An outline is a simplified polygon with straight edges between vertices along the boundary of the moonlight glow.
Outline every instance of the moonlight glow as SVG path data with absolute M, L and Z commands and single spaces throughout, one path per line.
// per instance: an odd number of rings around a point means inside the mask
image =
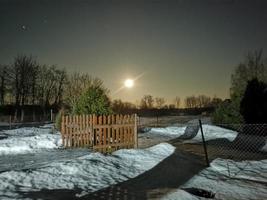
M 126 81 L 125 79 L 124 86 L 128 88 L 132 88 L 134 85 L 134 81 L 131 79 L 127 79 Z

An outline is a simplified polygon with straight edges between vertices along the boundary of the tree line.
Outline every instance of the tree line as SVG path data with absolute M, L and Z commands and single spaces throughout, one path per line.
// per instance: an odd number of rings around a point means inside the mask
M 19 55 L 14 58 L 12 63 L 8 65 L 0 65 L 0 104 L 2 107 L 6 105 L 12 105 L 15 109 L 14 117 L 17 119 L 19 111 L 22 122 L 23 120 L 25 107 L 29 106 L 35 106 L 37 105 L 42 108 L 43 113 L 45 116 L 51 107 L 57 110 L 64 107 L 71 112 L 77 112 L 78 104 L 81 96 L 88 88 L 92 87 L 103 90 L 105 94 L 109 91 L 103 86 L 103 81 L 98 78 L 94 78 L 86 73 L 69 73 L 64 69 L 60 68 L 55 65 L 40 64 L 33 56 Z
M 154 99 L 152 95 L 146 95 L 141 99 L 140 103 L 140 107 L 141 109 L 145 109 L 158 108 L 158 109 L 165 108 L 165 109 L 169 108 L 174 109 L 178 109 L 182 107 L 186 108 L 200 108 L 211 107 L 215 107 L 223 101 L 222 99 L 215 97 L 212 98 L 208 96 L 204 95 L 194 96 L 194 95 L 186 97 L 185 97 L 184 101 L 184 105 L 182 106 L 182 102 L 180 97 L 176 96 L 171 104 L 166 104 L 166 99 L 162 97 L 155 97 Z
M 63 69 L 59 69 L 54 65 L 41 65 L 31 56 L 20 55 L 15 57 L 13 63 L 9 65 L 0 65 L 0 77 L 1 81 L 0 86 L 0 101 L 1 105 L 9 104 L 13 104 L 17 107 L 27 105 L 41 105 L 44 107 L 52 105 L 59 105 L 62 101 L 63 91 L 67 78 L 67 72 Z
M 195 96 L 193 95 L 185 98 L 184 100 L 184 104 L 182 107 L 182 102 L 180 97 L 177 96 L 174 98 L 172 103 L 168 104 L 166 99 L 162 97 L 154 97 L 151 95 L 144 95 L 141 99 L 139 104 L 135 104 L 128 102 L 123 102 L 122 100 L 118 99 L 112 101 L 112 108 L 117 112 L 123 111 L 129 109 L 176 109 L 187 108 L 192 109 L 197 108 L 216 107 L 224 101 L 220 98 L 214 97 L 212 98 L 208 96 L 204 95 Z
M 14 118 L 23 121 L 24 115 L 24 111 L 27 106 L 38 106 L 41 108 L 43 115 L 47 115 L 51 107 L 56 111 L 57 111 L 63 108 L 66 112 L 76 114 L 86 113 L 105 114 L 113 112 L 118 113 L 133 109 L 180 109 L 182 105 L 181 97 L 177 96 L 174 98 L 172 103 L 168 104 L 165 98 L 161 97 L 154 97 L 151 95 L 145 95 L 140 99 L 140 103 L 136 104 L 125 102 L 119 99 L 112 100 L 109 96 L 109 91 L 104 85 L 101 79 L 92 77 L 86 73 L 69 73 L 64 68 L 60 68 L 55 65 L 40 64 L 33 56 L 19 55 L 14 58 L 12 63 L 8 65 L 0 65 L 0 104 L 2 107 L 6 105 L 12 105 L 15 109 L 14 113 Z M 220 98 L 203 95 L 196 96 L 192 95 L 184 99 L 184 108 L 196 108 L 215 107 L 223 101 Z

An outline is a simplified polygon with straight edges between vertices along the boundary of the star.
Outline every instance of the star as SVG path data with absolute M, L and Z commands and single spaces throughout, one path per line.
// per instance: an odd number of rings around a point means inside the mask
M 25 31 L 27 30 L 27 26 L 26 25 L 22 25 L 21 28 L 24 32 Z

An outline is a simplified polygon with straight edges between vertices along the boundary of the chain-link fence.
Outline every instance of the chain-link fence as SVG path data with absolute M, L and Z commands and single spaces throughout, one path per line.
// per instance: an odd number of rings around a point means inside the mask
M 248 180 L 244 177 L 252 176 L 254 174 L 261 177 L 260 173 L 266 173 L 266 167 L 260 165 L 267 162 L 267 124 L 202 124 L 200 120 L 200 123 L 190 124 L 186 124 L 184 133 L 174 140 L 174 144 L 178 149 L 192 153 L 200 156 L 207 165 L 214 167 L 221 173 L 225 180 L 240 179 L 240 178 Z
M 194 154 L 199 154 L 210 168 L 203 170 L 199 175 L 203 180 L 210 181 L 214 181 L 213 193 L 210 193 L 207 186 L 197 185 L 198 188 L 207 189 L 203 191 L 217 196 L 217 197 L 226 195 L 219 189 L 223 188 L 217 184 L 219 184 L 242 188 L 251 184 L 252 192 L 256 186 L 265 188 L 266 182 L 267 146 L 267 124 L 218 124 L 204 123 L 203 126 L 200 120 L 198 124 L 187 124 L 183 135 L 179 136 L 177 140 L 176 147 L 184 151 L 188 151 Z M 263 194 L 258 195 L 263 197 Z
M 167 116 L 156 119 L 156 117 L 152 118 L 141 118 L 141 123 L 142 127 L 150 127 L 139 132 L 141 134 L 144 132 L 149 134 L 143 136 L 150 139 L 154 137 L 162 137 L 162 135 L 166 135 L 170 138 L 169 142 L 179 150 L 189 152 L 202 158 L 204 163 L 208 164 L 213 163 L 220 163 L 224 169 L 228 169 L 227 173 L 231 179 L 234 177 L 236 173 L 241 174 L 240 173 L 249 171 L 252 163 L 258 163 L 257 165 L 265 160 L 267 161 L 267 124 L 212 124 L 209 118 L 202 118 L 200 122 L 195 116 L 192 116 L 193 120 L 185 117 L 181 120 L 180 116 Z
M 183 143 L 192 148 L 198 149 L 201 145 L 203 148 L 202 152 L 205 154 L 205 145 L 206 147 L 208 159 L 212 160 L 218 158 L 230 159 L 238 161 L 243 160 L 258 160 L 267 159 L 267 124 L 202 124 L 198 125 L 188 125 L 185 131 L 185 134 L 180 137 L 180 139 L 183 139 Z M 202 138 L 201 127 L 202 126 L 203 136 Z

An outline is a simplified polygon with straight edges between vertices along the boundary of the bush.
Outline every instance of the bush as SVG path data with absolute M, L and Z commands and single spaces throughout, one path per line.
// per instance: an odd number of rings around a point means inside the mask
M 73 112 L 75 114 L 90 114 L 103 115 L 107 115 L 112 113 L 111 104 L 110 100 L 107 95 L 107 91 L 105 88 L 97 86 L 90 86 L 81 96 L 78 100 L 74 107 Z
M 228 100 L 230 101 L 226 101 L 220 104 L 217 109 L 216 109 L 212 115 L 212 119 L 213 123 L 220 124 L 230 124 L 239 123 L 243 123 L 243 119 L 239 111 L 239 102 L 237 101 L 232 101 Z
M 247 124 L 260 124 L 267 123 L 267 85 L 263 82 L 257 80 L 259 79 L 254 79 L 250 81 L 249 81 L 246 88 L 244 96 L 241 102 L 240 111 L 244 119 Z

